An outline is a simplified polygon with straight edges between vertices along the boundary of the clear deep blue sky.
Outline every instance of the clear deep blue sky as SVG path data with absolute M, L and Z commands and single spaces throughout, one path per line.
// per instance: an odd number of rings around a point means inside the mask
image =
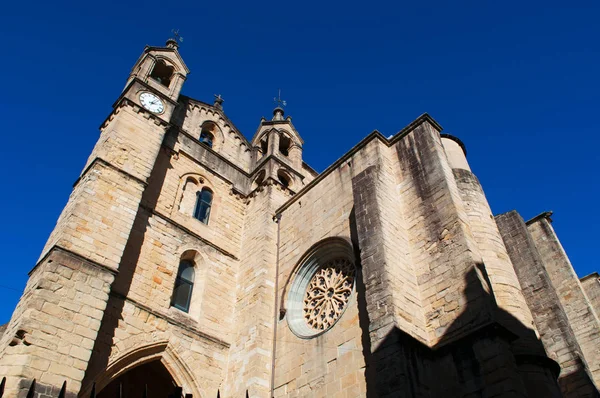
M 448 1 L 379 3 L 375 2 L 278 1 L 273 3 L 212 1 L 178 2 L 40 2 L 5 2 L 0 13 L 0 31 L 2 39 L 0 115 L 3 122 L 0 167 L 4 181 L 0 205 L 4 212 L 0 234 L 2 277 L 0 281 L 0 324 L 8 320 L 44 244 L 99 134 L 98 128 L 121 91 L 130 69 L 146 44 L 162 46 L 173 28 L 179 28 L 185 39 L 180 51 L 191 72 L 182 93 L 211 103 L 214 93 L 223 94 L 226 114 L 247 137 L 252 137 L 261 116 L 270 117 L 278 87 L 289 104 L 287 110 L 305 141 L 304 159 L 320 172 L 375 128 L 390 136 L 426 111 L 449 132 L 465 141 L 472 170 L 480 178 L 494 214 L 516 209 L 527 219 L 547 210 L 554 210 L 554 225 L 580 277 L 600 268 L 596 257 L 599 222 L 598 135 L 600 40 L 600 2 Z

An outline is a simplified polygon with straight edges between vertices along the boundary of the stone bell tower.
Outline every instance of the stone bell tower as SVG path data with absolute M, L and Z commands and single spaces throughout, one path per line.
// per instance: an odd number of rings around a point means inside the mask
M 296 193 L 301 188 L 308 182 L 304 179 L 308 173 L 303 169 L 302 152 L 303 141 L 293 124 L 290 116 L 284 118 L 284 110 L 280 103 L 273 111 L 273 117 L 270 121 L 262 118 L 258 129 L 252 141 L 254 157 L 254 164 L 260 181 L 265 181 L 270 178 Z
M 75 396 L 79 390 L 90 360 L 115 277 L 121 270 L 122 255 L 128 242 L 137 212 L 183 84 L 189 72 L 178 52 L 177 41 L 171 38 L 164 47 L 146 47 L 130 73 L 125 87 L 100 129 L 101 134 L 43 250 L 40 258 L 31 271 L 28 284 L 0 342 L 0 373 L 7 376 L 6 396 L 25 396 L 31 380 L 35 379 L 39 389 L 67 382 L 67 396 Z

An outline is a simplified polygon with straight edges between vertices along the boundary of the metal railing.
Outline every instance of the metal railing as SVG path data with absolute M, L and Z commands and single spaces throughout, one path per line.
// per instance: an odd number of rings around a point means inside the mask
M 166 397 L 164 398 L 193 398 L 192 394 L 183 394 L 182 387 L 174 387 L 174 392 Z M 33 379 L 30 385 L 27 393 L 26 398 L 36 398 L 36 379 Z M 67 383 L 68 382 L 64 381 L 60 390 L 56 398 L 66 398 L 67 387 Z M 5 389 L 6 381 L 6 377 L 3 377 L 0 383 L 0 398 L 3 398 Z M 89 398 L 96 398 L 96 385 L 94 382 L 90 393 Z M 123 398 L 123 391 L 122 384 L 119 384 L 119 388 L 117 394 L 115 398 Z M 141 395 L 142 398 L 147 398 L 149 397 L 147 385 L 145 385 Z

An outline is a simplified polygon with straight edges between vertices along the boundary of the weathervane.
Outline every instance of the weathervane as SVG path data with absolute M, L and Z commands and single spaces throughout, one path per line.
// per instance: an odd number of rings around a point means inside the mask
M 278 107 L 282 108 L 286 106 L 287 105 L 286 101 L 281 99 L 281 89 L 279 89 L 278 92 L 278 97 L 276 97 L 275 96 L 274 101 L 277 106 Z
M 180 35 L 179 30 L 180 29 L 174 30 L 176 29 L 172 29 L 172 34 L 173 32 L 176 41 L 183 42 L 183 37 Z

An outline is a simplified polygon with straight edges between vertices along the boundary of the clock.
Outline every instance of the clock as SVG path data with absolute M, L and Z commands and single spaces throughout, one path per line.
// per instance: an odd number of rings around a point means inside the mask
M 164 105 L 160 98 L 154 94 L 147 92 L 143 92 L 140 96 L 140 101 L 143 107 L 150 111 L 154 113 L 162 113 L 164 110 Z

